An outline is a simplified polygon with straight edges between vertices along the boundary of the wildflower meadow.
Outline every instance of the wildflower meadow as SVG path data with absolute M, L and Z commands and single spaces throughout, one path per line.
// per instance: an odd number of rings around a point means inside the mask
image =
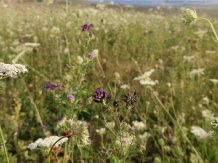
M 218 163 L 218 63 L 218 38 L 216 33 L 218 29 L 218 11 L 214 9 L 208 10 L 201 8 L 166 8 L 158 7 L 138 9 L 131 6 L 114 6 L 101 3 L 91 4 L 87 6 L 79 5 L 35 3 L 14 4 L 1 1 L 0 8 L 0 163 L 127 163 Z

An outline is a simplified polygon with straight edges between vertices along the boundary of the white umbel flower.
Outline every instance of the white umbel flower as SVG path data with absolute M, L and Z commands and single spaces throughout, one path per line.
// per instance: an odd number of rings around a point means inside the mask
M 194 134 L 194 135 L 200 139 L 202 139 L 208 137 L 208 133 L 200 127 L 196 126 L 191 126 L 191 131 L 190 132 Z
M 50 136 L 50 137 L 43 139 L 41 138 L 37 140 L 33 143 L 30 144 L 26 147 L 31 150 L 32 150 L 38 147 L 52 147 L 55 143 L 55 147 L 60 145 L 66 141 L 68 140 L 68 138 L 64 138 L 59 141 L 58 140 L 62 137 L 56 136 Z
M 199 69 L 194 69 L 191 71 L 190 71 L 189 75 L 190 73 L 190 77 L 193 77 L 198 74 L 202 74 L 203 75 L 204 74 L 204 70 L 206 69 L 202 68 L 197 68 Z
M 29 71 L 25 68 L 26 67 L 20 64 L 7 64 L 0 62 L 0 78 L 12 77 L 17 75 L 18 73 L 22 72 L 24 73 Z
M 146 128 L 146 125 L 142 122 L 136 121 L 134 121 L 132 122 L 134 127 L 138 130 L 140 130 Z
M 101 129 L 96 129 L 96 131 L 100 136 L 101 134 L 101 136 L 105 134 L 106 129 L 104 128 L 99 128 Z
M 157 83 L 155 82 L 150 79 L 150 75 L 155 71 L 155 69 L 151 69 L 151 70 L 146 72 L 142 75 L 138 77 L 136 77 L 132 80 L 140 80 L 140 83 L 143 85 L 154 85 Z
M 197 18 L 197 14 L 195 10 L 192 10 L 187 8 L 183 10 L 183 21 L 186 25 L 190 25 L 195 23 Z

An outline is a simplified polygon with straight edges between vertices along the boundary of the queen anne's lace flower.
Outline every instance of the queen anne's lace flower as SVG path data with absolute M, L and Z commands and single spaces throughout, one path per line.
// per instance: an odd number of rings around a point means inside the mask
M 62 137 L 56 136 L 52 136 L 44 139 L 41 138 L 37 140 L 33 143 L 30 144 L 26 147 L 31 150 L 32 150 L 38 147 L 52 147 L 54 144 L 54 147 L 56 147 L 60 145 L 66 141 L 68 140 L 68 138 L 64 138 L 60 140 L 58 140 Z
M 202 139 L 208 137 L 208 133 L 200 127 L 196 126 L 191 126 L 191 133 L 192 133 L 197 137 L 200 139 Z
M 143 85 L 154 85 L 157 83 L 155 82 L 150 79 L 150 75 L 156 70 L 154 69 L 149 70 L 151 71 L 146 72 L 142 75 L 138 77 L 136 77 L 132 80 L 140 80 L 140 83 Z
M 25 68 L 26 67 L 20 64 L 7 64 L 0 62 L 0 78 L 12 77 L 18 75 L 16 74 L 22 72 L 24 73 L 29 71 Z

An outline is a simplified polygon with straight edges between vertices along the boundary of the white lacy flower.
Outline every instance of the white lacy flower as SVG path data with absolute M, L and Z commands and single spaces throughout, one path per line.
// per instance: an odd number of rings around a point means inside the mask
M 106 134 L 105 133 L 106 129 L 104 128 L 100 128 L 102 129 L 96 129 L 96 132 L 100 135 Z
M 201 68 L 197 69 L 193 69 L 190 73 L 190 77 L 193 77 L 197 74 L 202 74 L 203 76 L 204 72 L 205 69 L 204 68 Z
M 146 125 L 142 122 L 136 121 L 134 121 L 132 122 L 134 127 L 138 130 L 140 130 L 146 128 Z
M 120 88 L 124 89 L 128 88 L 128 85 L 124 84 L 125 85 L 121 85 Z
M 151 70 L 146 72 L 142 75 L 138 77 L 136 77 L 132 80 L 140 80 L 140 83 L 143 85 L 154 85 L 157 83 L 155 82 L 150 79 L 150 75 L 155 71 L 155 69 L 151 69 Z
M 27 148 L 31 150 L 32 150 L 38 147 L 52 147 L 55 143 L 55 146 L 59 146 L 60 145 L 66 141 L 68 140 L 68 138 L 64 138 L 59 141 L 58 140 L 63 137 L 55 136 L 50 136 L 50 137 L 43 139 L 41 138 L 36 141 L 35 142 L 28 145 Z
M 203 117 L 209 120 L 213 120 L 217 118 L 213 116 L 215 115 L 211 112 L 211 111 L 207 109 L 208 110 L 203 110 L 201 111 L 202 115 L 202 117 Z
M 115 127 L 115 122 L 107 122 L 106 125 L 109 129 L 110 127 L 110 129 Z
M 22 72 L 24 73 L 27 72 L 29 71 L 25 68 L 26 67 L 20 64 L 5 64 L 1 62 L 0 63 L 0 78 L 12 77 L 17 75 L 17 73 Z
M 215 84 L 217 84 L 218 83 L 218 79 L 211 79 L 209 80 Z
M 208 133 L 200 127 L 196 126 L 191 126 L 191 131 L 190 132 L 194 134 L 194 135 L 200 139 L 202 139 L 208 137 Z
M 83 62 L 83 58 L 81 56 L 77 56 L 77 60 L 75 61 L 79 64 L 82 64 Z
M 138 135 L 139 138 L 141 142 L 146 143 L 147 139 L 152 135 L 148 132 L 144 132 L 142 135 Z

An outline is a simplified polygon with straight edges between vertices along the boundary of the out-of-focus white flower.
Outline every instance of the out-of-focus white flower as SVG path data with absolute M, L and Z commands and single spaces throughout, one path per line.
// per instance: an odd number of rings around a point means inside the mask
M 83 62 L 83 58 L 81 56 L 77 56 L 77 60 L 75 61 L 79 64 L 82 64 Z
M 18 75 L 16 74 L 22 72 L 24 73 L 29 71 L 25 68 L 26 67 L 20 64 L 7 64 L 0 62 L 0 78 L 12 77 Z
M 202 139 L 208 137 L 208 133 L 200 127 L 196 126 L 191 126 L 191 131 L 190 132 L 194 134 L 194 135 L 200 139 Z
M 155 71 L 155 69 L 151 69 L 151 70 L 146 72 L 142 75 L 138 77 L 136 77 L 132 80 L 140 80 L 140 83 L 143 85 L 155 85 L 156 83 L 150 79 L 150 75 Z
M 94 57 L 98 57 L 99 53 L 99 51 L 100 50 L 96 49 L 91 52 L 94 56 Z
M 176 46 L 172 46 L 171 49 L 176 51 L 179 47 L 177 44 Z
M 202 102 L 208 105 L 210 100 L 209 99 L 208 97 L 204 97 L 202 100 Z
M 191 71 L 190 71 L 189 75 L 190 73 L 190 77 L 193 77 L 198 74 L 202 74 L 203 76 L 204 72 L 205 69 L 204 68 L 200 68 L 198 69 L 194 69 Z
M 200 29 L 197 31 L 193 33 L 199 36 L 199 37 L 203 37 L 207 32 L 207 30 L 202 30 Z
M 51 147 L 55 144 L 53 143 L 56 143 L 55 145 L 56 146 L 54 147 L 59 146 L 63 143 L 68 140 L 68 138 L 64 138 L 59 141 L 58 140 L 62 137 L 56 136 L 50 136 L 50 137 L 43 139 L 41 138 L 36 141 L 35 142 L 28 145 L 27 148 L 31 150 L 32 150 L 38 147 Z M 58 141 L 57 144 L 56 141 L 57 141 Z
M 121 84 L 120 88 L 124 89 L 128 88 L 128 85 L 126 84 L 122 85 Z
M 202 117 L 203 117 L 209 120 L 213 120 L 217 118 L 213 116 L 215 115 L 209 110 L 207 108 L 206 110 L 202 110 L 201 113 L 202 113 Z
M 105 134 L 106 129 L 104 128 L 100 128 L 102 129 L 96 129 L 96 131 L 100 136 L 101 134 L 101 136 Z
M 142 135 L 138 135 L 139 138 L 142 143 L 146 143 L 147 139 L 152 135 L 148 132 L 144 132 Z
M 36 47 L 40 45 L 40 43 L 32 43 L 26 42 L 28 43 L 24 43 L 25 46 L 34 47 Z
M 192 62 L 192 60 L 196 57 L 194 56 L 183 56 L 184 61 L 186 61 L 190 63 Z
M 216 52 L 217 51 L 210 50 L 206 50 L 205 53 L 208 54 L 215 54 Z
M 132 122 L 134 127 L 138 130 L 140 130 L 146 128 L 146 125 L 142 122 L 136 121 L 134 121 Z
M 107 122 L 106 125 L 109 129 L 110 127 L 110 129 L 115 127 L 115 122 Z
M 53 26 L 51 30 L 51 33 L 55 34 L 59 34 L 60 33 L 60 29 L 57 27 Z
M 211 79 L 209 80 L 215 84 L 217 84 L 218 83 L 218 79 Z

